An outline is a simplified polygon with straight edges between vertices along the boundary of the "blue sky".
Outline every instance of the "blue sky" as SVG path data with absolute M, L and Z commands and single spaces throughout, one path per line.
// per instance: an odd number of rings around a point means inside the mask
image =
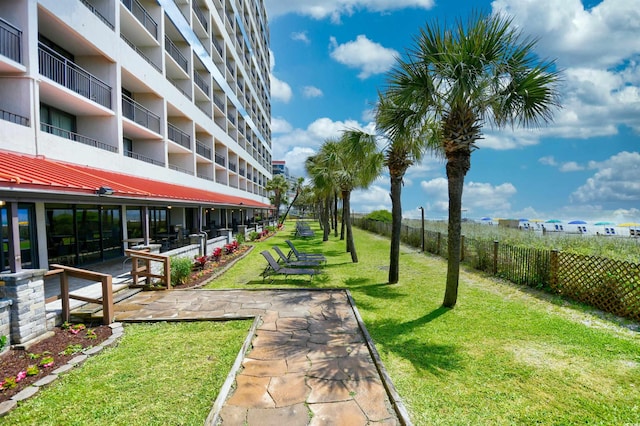
M 460 17 L 465 19 L 472 10 L 509 14 L 523 33 L 540 39 L 536 51 L 542 58 L 555 58 L 563 73 L 561 109 L 555 113 L 553 123 L 538 130 L 484 128 L 484 138 L 472 156 L 471 168 L 466 178 L 463 199 L 463 215 L 470 218 L 493 217 L 630 221 L 640 221 L 640 0 L 506 0 L 462 2 L 419 0 L 266 0 L 270 24 L 272 59 L 271 70 L 273 150 L 273 160 L 285 160 L 292 174 L 304 177 L 304 160 L 315 153 L 325 139 L 339 136 L 343 129 L 355 127 L 374 132 L 371 109 L 379 91 L 384 88 L 387 71 L 393 66 L 398 55 L 403 56 L 424 24 L 434 18 L 450 24 Z M 419 217 L 418 206 L 424 206 L 427 218 L 444 219 L 447 215 L 447 184 L 443 160 L 428 157 L 408 171 L 403 189 L 404 217 Z M 384 175 L 368 189 L 353 194 L 353 211 L 366 212 L 379 209 L 391 209 L 388 176 Z

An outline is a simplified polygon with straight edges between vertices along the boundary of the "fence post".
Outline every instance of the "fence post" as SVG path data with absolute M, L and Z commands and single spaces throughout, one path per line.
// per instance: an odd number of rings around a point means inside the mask
M 465 255 L 465 236 L 463 235 L 461 235 L 461 247 L 460 260 L 461 262 L 464 261 Z
M 556 288 L 557 286 L 558 274 L 558 250 L 554 248 L 551 252 L 550 263 L 550 284 L 552 288 Z
M 440 255 L 441 237 L 441 232 L 438 232 L 437 235 L 437 240 L 436 253 L 434 254 Z
M 495 240 L 494 242 L 493 259 L 493 274 L 496 275 L 498 271 L 498 255 L 499 241 Z

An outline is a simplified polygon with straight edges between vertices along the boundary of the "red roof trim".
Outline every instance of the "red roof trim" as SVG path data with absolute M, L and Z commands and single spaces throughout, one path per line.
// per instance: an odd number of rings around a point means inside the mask
M 96 190 L 102 186 L 109 186 L 115 192 L 109 198 L 138 198 L 148 200 L 166 201 L 170 200 L 208 204 L 241 205 L 248 207 L 263 208 L 270 208 L 270 205 L 247 198 L 223 194 L 198 188 L 194 188 L 145 178 L 48 159 L 42 156 L 34 156 L 6 151 L 0 151 L 0 187 L 37 189 L 46 192 L 57 190 L 79 194 L 95 194 Z

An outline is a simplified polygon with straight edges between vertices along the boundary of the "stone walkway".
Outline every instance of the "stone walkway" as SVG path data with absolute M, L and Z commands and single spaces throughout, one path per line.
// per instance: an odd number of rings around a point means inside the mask
M 347 292 L 343 290 L 269 290 L 261 291 L 239 290 L 178 290 L 159 292 L 142 292 L 115 305 L 115 321 L 129 321 L 175 319 L 209 319 L 259 316 L 261 320 L 256 330 L 251 349 L 245 354 L 234 388 L 217 414 L 224 425 L 271 425 L 284 426 L 307 425 L 395 425 L 408 423 L 395 413 L 387 393 L 381 376 L 369 350 L 366 337 L 359 325 L 357 314 L 351 306 Z

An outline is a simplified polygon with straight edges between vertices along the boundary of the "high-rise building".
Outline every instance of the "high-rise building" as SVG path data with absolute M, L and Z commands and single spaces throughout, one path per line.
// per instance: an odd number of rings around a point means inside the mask
M 263 0 L 0 0 L 0 195 L 2 232 L 6 242 L 0 252 L 0 270 L 45 267 L 50 263 L 77 265 L 121 256 L 127 241 L 143 239 L 147 242 L 162 236 L 225 228 L 258 215 L 264 217 L 270 207 L 265 185 L 272 174 L 270 117 L 269 32 Z

